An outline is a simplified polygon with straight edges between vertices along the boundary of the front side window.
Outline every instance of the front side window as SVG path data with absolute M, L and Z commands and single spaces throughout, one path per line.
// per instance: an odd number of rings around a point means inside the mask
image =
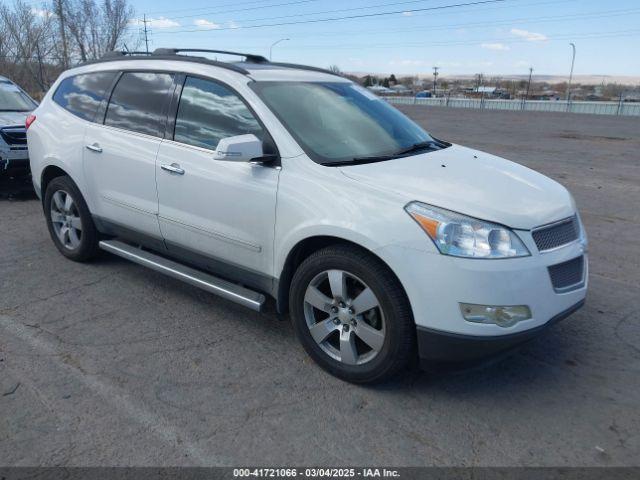
M 98 107 L 104 98 L 105 94 L 116 76 L 116 72 L 98 72 L 94 73 L 82 74 L 67 78 L 62 81 L 53 96 L 53 101 L 75 115 L 85 120 L 92 121 L 94 120 Z
M 166 105 L 168 98 L 168 93 L 173 83 L 173 75 L 164 73 L 142 72 L 125 72 L 116 85 L 110 99 L 105 118 L 105 125 L 111 126 L 158 137 L 163 137 L 166 115 Z
M 250 85 L 295 138 L 308 155 L 316 162 L 324 164 L 334 164 L 395 158 L 433 145 L 434 149 L 443 148 L 444 144 L 434 139 L 420 127 L 399 111 L 365 89 L 350 82 L 255 82 Z
M 174 141 L 214 150 L 222 138 L 246 134 L 254 134 L 262 139 L 262 128 L 249 109 L 236 93 L 218 83 L 193 77 L 187 77 L 183 88 L 176 119 Z
M 0 111 L 21 112 L 31 111 L 37 107 L 37 104 L 28 96 L 14 84 L 8 81 L 0 81 Z

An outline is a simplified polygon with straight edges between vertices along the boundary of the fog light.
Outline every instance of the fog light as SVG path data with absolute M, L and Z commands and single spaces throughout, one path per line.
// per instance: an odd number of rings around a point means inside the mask
M 525 305 L 515 306 L 495 306 L 472 304 L 461 303 L 460 306 L 463 317 L 468 321 L 477 323 L 490 324 L 494 324 L 503 327 L 510 327 L 521 321 L 532 318 L 531 311 L 529 307 Z

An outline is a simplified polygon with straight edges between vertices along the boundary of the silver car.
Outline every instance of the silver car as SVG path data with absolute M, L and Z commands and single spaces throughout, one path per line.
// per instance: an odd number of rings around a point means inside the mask
M 26 138 L 25 121 L 30 112 L 37 107 L 37 103 L 24 91 L 18 86 L 7 78 L 0 76 L 0 180 L 23 177 L 29 177 L 30 173 L 29 159 Z

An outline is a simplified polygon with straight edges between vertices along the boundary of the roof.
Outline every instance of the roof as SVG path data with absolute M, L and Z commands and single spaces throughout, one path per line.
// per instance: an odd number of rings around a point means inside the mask
M 334 82 L 339 81 L 349 82 L 350 81 L 328 70 L 310 66 L 277 62 L 272 62 L 259 55 L 218 50 L 200 49 L 178 49 L 158 48 L 153 53 L 139 52 L 110 52 L 104 55 L 101 59 L 84 63 L 80 66 L 100 64 L 108 62 L 131 61 L 137 62 L 157 61 L 188 62 L 218 67 L 247 76 L 256 81 L 330 81 Z M 183 55 L 179 52 L 194 53 L 210 53 L 232 55 L 244 57 L 246 61 L 236 62 L 224 62 L 201 56 Z

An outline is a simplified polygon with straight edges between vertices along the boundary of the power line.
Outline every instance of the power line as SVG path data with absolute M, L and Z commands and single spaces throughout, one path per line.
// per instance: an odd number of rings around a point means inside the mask
M 181 30 L 161 33 L 166 34 L 172 34 L 198 32 L 205 32 L 213 30 L 219 31 L 224 30 L 250 29 L 257 28 L 280 26 L 304 24 L 322 23 L 335 21 L 377 17 L 401 14 L 407 12 L 420 12 L 449 9 L 458 7 L 482 5 L 506 2 L 511 0 L 481 0 L 472 2 L 454 4 L 450 4 L 433 7 L 385 12 L 372 13 L 346 16 L 304 20 L 288 22 L 229 27 L 224 27 L 213 29 L 199 29 Z
M 323 12 L 313 12 L 263 18 L 255 19 L 240 19 L 241 23 L 265 20 L 284 19 L 294 17 L 301 17 L 326 13 L 349 11 L 360 9 L 373 8 L 384 6 L 398 5 L 410 3 L 424 2 L 430 0 L 404 0 L 406 1 L 384 4 L 370 5 L 366 7 L 361 7 L 345 9 L 331 10 Z M 550 4 L 557 5 L 560 3 L 568 3 L 580 1 L 581 0 L 553 0 L 547 1 L 519 4 L 503 5 L 485 8 L 484 11 L 507 8 L 546 5 Z M 444 11 L 438 12 L 417 12 L 416 16 L 428 14 L 431 16 L 451 13 Z M 209 32 L 220 30 L 220 28 L 216 27 L 207 29 L 197 29 L 198 31 Z M 169 28 L 177 28 L 183 25 L 176 25 L 176 27 L 167 27 L 167 30 L 159 33 L 170 33 Z M 473 8 L 469 9 L 457 10 L 459 13 L 471 11 L 475 11 Z M 171 21 L 178 20 L 185 17 L 174 17 L 165 19 Z M 386 29 L 382 32 L 377 28 L 374 32 L 379 33 L 385 33 L 392 30 Z M 207 13 L 204 12 L 196 16 L 203 16 Z M 219 24 L 225 23 L 225 20 L 220 20 Z M 406 30 L 405 29 L 395 30 L 402 32 Z M 231 29 L 238 29 L 237 26 Z M 136 28 L 132 26 L 126 28 Z M 142 20 L 136 20 L 138 23 Z M 223 12 L 217 11 L 218 14 Z M 403 10 L 405 13 L 407 10 Z
M 346 49 L 390 48 L 395 48 L 399 47 L 408 48 L 422 48 L 426 46 L 455 46 L 478 45 L 490 41 L 510 44 L 517 43 L 534 43 L 526 39 L 516 39 L 509 37 L 505 38 L 478 39 L 455 41 L 431 42 L 424 42 L 385 44 L 371 44 L 347 45 L 343 44 L 337 45 L 299 45 L 295 48 L 304 49 L 335 49 L 339 48 Z M 607 32 L 593 32 L 581 34 L 579 33 L 560 34 L 555 36 L 547 36 L 546 40 L 564 40 L 574 38 L 601 38 L 631 36 L 640 35 L 640 29 L 631 29 Z M 239 48 L 262 48 L 260 47 L 249 47 L 245 46 Z M 535 43 L 542 43 L 541 41 Z
M 534 43 L 529 40 L 518 38 L 509 37 L 507 38 L 490 38 L 453 41 L 429 42 L 422 42 L 382 44 L 349 44 L 301 45 L 294 47 L 281 47 L 285 49 L 297 48 L 305 50 L 318 49 L 322 50 L 341 49 L 367 49 L 374 48 L 378 49 L 383 48 L 423 48 L 429 46 L 439 47 L 454 46 L 478 46 L 483 43 L 490 42 L 499 42 L 508 44 L 519 43 Z M 625 30 L 583 33 L 585 34 L 575 33 L 560 34 L 555 36 L 547 36 L 546 41 L 551 41 L 571 39 L 606 38 L 625 37 L 639 35 L 640 29 L 630 29 Z M 236 48 L 243 49 L 256 49 L 265 48 L 265 45 L 236 45 Z
M 296 38 L 301 38 L 311 36 L 332 36 L 347 33 L 350 37 L 360 35 L 372 33 L 380 34 L 397 33 L 412 31 L 422 31 L 448 30 L 460 28 L 468 28 L 503 25 L 511 25 L 514 23 L 526 22 L 530 24 L 535 23 L 545 23 L 564 22 L 572 20 L 580 20 L 589 19 L 594 17 L 601 18 L 605 18 L 640 14 L 640 9 L 632 9 L 628 10 L 612 10 L 560 16 L 540 17 L 522 17 L 484 22 L 479 22 L 448 24 L 439 24 L 434 26 L 424 25 L 417 27 L 408 27 L 393 29 L 386 29 L 381 32 L 379 28 L 373 29 L 367 29 L 347 32 L 341 31 L 325 31 L 320 34 L 316 33 L 296 33 Z M 268 34 L 270 39 L 273 34 Z
M 210 14 L 234 13 L 248 11 L 254 11 L 258 6 L 243 8 L 239 9 L 225 10 L 215 10 L 207 12 L 203 12 L 196 14 L 173 17 L 172 16 L 171 20 L 176 20 L 186 18 L 192 18 Z M 283 6 L 289 6 L 313 2 L 320 1 L 318 0 L 297 0 L 295 1 L 287 2 L 262 6 L 259 6 L 259 8 L 271 8 Z
M 288 18 L 326 14 L 347 12 L 352 11 L 365 10 L 384 7 L 411 4 L 430 2 L 432 0 L 403 0 L 405 1 L 387 3 L 340 9 L 293 14 L 279 16 L 265 17 L 254 19 L 243 19 L 242 21 L 246 22 L 259 21 Z M 177 20 L 185 18 L 190 18 L 207 15 L 207 12 L 203 12 L 198 14 L 173 17 L 170 20 Z M 223 11 L 216 10 L 211 12 L 216 14 L 250 10 L 255 10 L 255 8 L 248 9 Z M 303 3 L 301 2 L 291 2 L 294 3 Z
M 640 35 L 640 29 L 605 32 L 596 32 L 585 34 L 567 34 L 547 37 L 549 41 L 563 41 L 569 38 L 587 39 L 590 38 L 614 38 Z M 345 48 L 358 48 L 362 49 L 366 48 L 403 47 L 410 47 L 441 46 L 476 45 L 487 40 L 477 40 L 463 42 L 453 42 L 427 43 L 407 45 L 398 44 L 390 45 L 360 45 Z M 10 58 L 16 60 L 37 60 L 38 56 L 26 57 L 18 55 L 6 54 L 0 56 L 0 58 Z M 63 59 L 59 56 L 48 54 L 39 58 L 59 61 Z M 328 49 L 332 46 L 305 46 L 302 48 L 319 48 Z M 239 46 L 238 48 L 263 48 L 264 46 Z M 527 40 L 515 40 L 508 43 L 515 43 L 528 42 Z
M 243 5 L 249 5 L 254 4 L 255 6 L 252 8 L 269 8 L 277 6 L 281 6 L 280 4 L 272 5 L 269 4 L 265 5 L 256 5 L 255 4 L 264 2 L 267 0 L 253 0 L 255 1 L 229 3 L 217 6 L 217 8 L 231 7 L 235 7 Z M 210 5 L 206 7 L 190 8 L 186 8 L 170 10 L 162 10 L 147 12 L 149 14 L 163 14 L 175 12 L 190 11 L 207 10 L 211 10 L 212 6 Z M 308 3 L 315 2 L 323 0 L 301 0 L 295 3 Z

